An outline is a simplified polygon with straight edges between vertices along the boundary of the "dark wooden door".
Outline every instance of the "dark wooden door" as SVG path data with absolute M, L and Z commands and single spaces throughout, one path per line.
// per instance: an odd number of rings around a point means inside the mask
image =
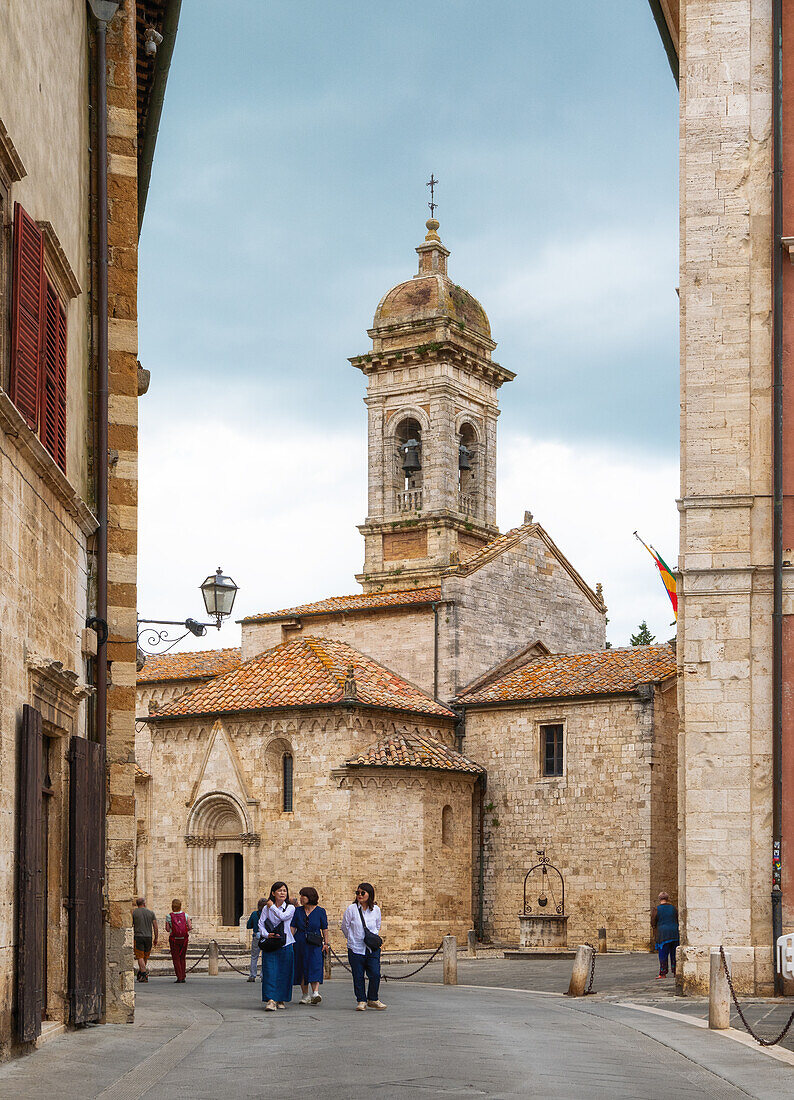
M 99 1021 L 102 1014 L 102 1000 L 105 933 L 103 907 L 103 878 L 104 874 L 102 820 L 104 792 L 104 755 L 100 745 L 82 738 L 72 736 L 70 752 L 70 861 L 69 979 L 71 1022 L 77 1024 Z
M 238 853 L 226 853 L 221 856 L 221 921 L 224 926 L 232 926 L 237 924 L 243 911 L 243 856 Z
M 17 1036 L 23 1043 L 35 1040 L 41 1033 L 42 999 L 42 937 L 40 900 L 42 871 L 42 716 L 35 708 L 24 705 L 20 745 L 19 794 L 17 933 Z

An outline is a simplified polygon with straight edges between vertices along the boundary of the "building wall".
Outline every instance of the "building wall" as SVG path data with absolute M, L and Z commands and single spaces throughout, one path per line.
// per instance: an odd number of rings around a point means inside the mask
M 605 617 L 539 538 L 528 535 L 470 574 L 449 574 L 442 579 L 442 595 L 447 604 L 441 613 L 439 698 L 451 699 L 466 685 L 522 647 L 539 638 L 552 652 L 574 652 L 601 649 L 605 644 Z
M 236 851 L 243 855 L 245 917 L 274 880 L 284 879 L 294 894 L 303 885 L 315 885 L 332 922 L 338 922 L 359 880 L 372 881 L 382 907 L 389 947 L 435 946 L 448 929 L 463 937 L 472 924 L 468 902 L 471 873 L 471 805 L 474 776 L 398 769 L 342 769 L 344 760 L 387 734 L 410 728 L 452 741 L 451 722 L 412 724 L 407 717 L 335 708 L 209 721 L 149 723 L 149 816 L 137 864 L 145 869 L 148 902 L 160 917 L 169 909 L 172 896 L 183 898 L 198 937 L 237 938 L 237 929 L 220 925 L 218 886 L 219 856 Z M 294 759 L 293 812 L 282 809 L 282 757 L 288 750 Z M 440 843 L 443 806 L 452 806 L 455 842 L 449 847 Z M 337 950 L 343 945 L 338 930 L 331 934 Z M 456 897 L 454 912 L 448 895 Z M 147 734 L 140 734 L 142 751 Z
M 15 999 L 17 803 L 18 745 L 23 704 L 36 705 L 44 715 L 54 796 L 49 802 L 50 846 L 47 1016 L 58 1021 L 67 1019 L 66 911 L 60 903 L 68 888 L 63 880 L 68 814 L 68 736 L 85 733 L 85 703 L 80 688 L 73 696 L 66 677 L 56 671 L 56 661 L 82 685 L 87 673 L 80 640 L 86 617 L 89 565 L 86 545 L 95 525 L 86 502 L 90 500 L 86 421 L 88 374 L 88 71 L 86 6 L 79 0 L 56 0 L 45 6 L 11 0 L 4 4 L 0 56 L 4 90 L 0 118 L 28 174 L 12 184 L 0 240 L 5 255 L 0 267 L 9 277 L 0 287 L 0 315 L 4 327 L 0 340 L 0 571 L 3 580 L 0 604 L 0 988 L 0 1059 L 14 1051 L 12 1008 Z M 10 336 L 10 216 L 17 200 L 36 221 L 49 222 L 83 291 L 64 303 L 67 310 L 67 460 L 65 477 L 8 399 Z
M 518 942 L 524 878 L 542 848 L 564 875 L 569 944 L 595 940 L 598 927 L 606 927 L 609 946 L 642 949 L 650 946 L 650 910 L 657 884 L 674 875 L 675 827 L 669 811 L 669 790 L 674 790 L 677 723 L 671 693 L 649 688 L 648 699 L 622 696 L 467 710 L 464 752 L 486 768 L 488 779 L 485 797 L 484 932 L 496 941 Z M 564 776 L 541 776 L 540 724 L 561 722 L 564 726 Z
M 771 0 L 681 0 L 680 192 L 681 196 L 681 496 L 679 658 L 682 666 L 679 699 L 681 717 L 679 890 L 684 928 L 682 979 L 684 991 L 703 992 L 708 984 L 709 950 L 722 944 L 731 949 L 734 973 L 742 990 L 768 991 L 772 983 L 771 918 L 771 643 L 772 639 L 771 294 Z

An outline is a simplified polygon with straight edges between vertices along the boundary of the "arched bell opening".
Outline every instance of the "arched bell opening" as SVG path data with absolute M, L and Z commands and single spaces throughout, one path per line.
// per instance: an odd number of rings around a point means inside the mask
M 479 473 L 480 467 L 478 451 L 478 440 L 476 431 L 470 423 L 464 422 L 461 426 L 458 438 L 458 468 L 459 510 L 468 515 L 477 515 L 479 502 Z
M 414 417 L 406 417 L 398 423 L 395 432 L 395 468 L 394 479 L 397 511 L 420 511 L 423 503 L 423 460 L 422 427 Z

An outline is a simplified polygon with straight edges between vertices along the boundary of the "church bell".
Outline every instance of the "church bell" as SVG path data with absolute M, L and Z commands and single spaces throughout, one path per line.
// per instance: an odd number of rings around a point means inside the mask
M 419 452 L 420 448 L 420 444 L 418 440 L 414 439 L 409 439 L 400 448 L 403 455 L 402 467 L 403 471 L 406 476 L 411 476 L 421 469 L 421 464 Z
M 464 471 L 471 470 L 472 451 L 464 444 L 460 442 L 459 449 L 459 470 Z

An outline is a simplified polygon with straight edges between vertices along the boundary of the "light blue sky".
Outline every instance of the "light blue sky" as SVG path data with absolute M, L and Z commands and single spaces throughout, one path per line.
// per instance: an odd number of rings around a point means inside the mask
M 519 376 L 501 391 L 503 456 L 571 448 L 570 469 L 586 480 L 595 453 L 624 468 L 665 469 L 637 513 L 657 529 L 644 532 L 674 559 L 678 398 L 677 265 L 677 94 L 646 0 L 559 3 L 435 0 L 431 3 L 296 2 L 233 6 L 192 0 L 183 6 L 141 241 L 140 358 L 152 372 L 152 387 L 142 406 L 142 468 L 164 475 L 142 487 L 141 596 L 153 606 L 180 589 L 181 567 L 164 581 L 163 546 L 189 531 L 192 550 L 211 567 L 221 551 L 241 563 L 251 548 L 252 521 L 262 525 L 265 544 L 247 569 L 245 612 L 357 588 L 351 577 L 361 566 L 360 536 L 348 528 L 365 517 L 363 378 L 346 359 L 368 349 L 366 333 L 379 298 L 391 285 L 413 274 L 428 212 L 425 180 L 436 173 L 442 239 L 451 250 L 450 274 L 484 303 L 498 346 L 495 357 Z M 347 450 L 317 460 L 339 464 L 338 502 L 324 522 L 339 559 L 326 567 L 273 580 L 266 530 L 295 530 L 283 512 L 311 523 L 310 507 L 295 510 L 295 500 L 312 488 L 309 439 Z M 559 469 L 533 469 L 523 485 L 520 468 L 504 469 L 504 484 L 518 486 L 502 525 L 511 526 L 538 497 L 549 501 L 542 520 L 552 533 L 570 522 L 562 499 L 583 487 L 558 483 Z M 250 488 L 249 507 L 208 525 L 206 511 L 179 482 L 214 478 L 229 486 L 242 477 Z M 649 571 L 647 587 L 620 596 L 625 622 L 669 617 Z M 241 470 L 241 452 L 257 463 L 251 440 L 280 441 L 276 469 Z M 258 497 L 256 478 L 284 481 L 284 498 Z M 599 512 L 606 529 L 628 522 L 627 561 L 634 561 L 630 516 L 611 517 Z M 569 537 L 590 545 L 601 537 L 591 526 L 578 534 L 574 523 Z M 608 550 L 598 577 L 608 586 L 614 551 Z M 198 432 L 207 442 L 194 455 L 189 437 Z M 173 461 L 166 479 L 161 458 L 165 447 Z M 579 566 L 576 545 L 562 547 Z

